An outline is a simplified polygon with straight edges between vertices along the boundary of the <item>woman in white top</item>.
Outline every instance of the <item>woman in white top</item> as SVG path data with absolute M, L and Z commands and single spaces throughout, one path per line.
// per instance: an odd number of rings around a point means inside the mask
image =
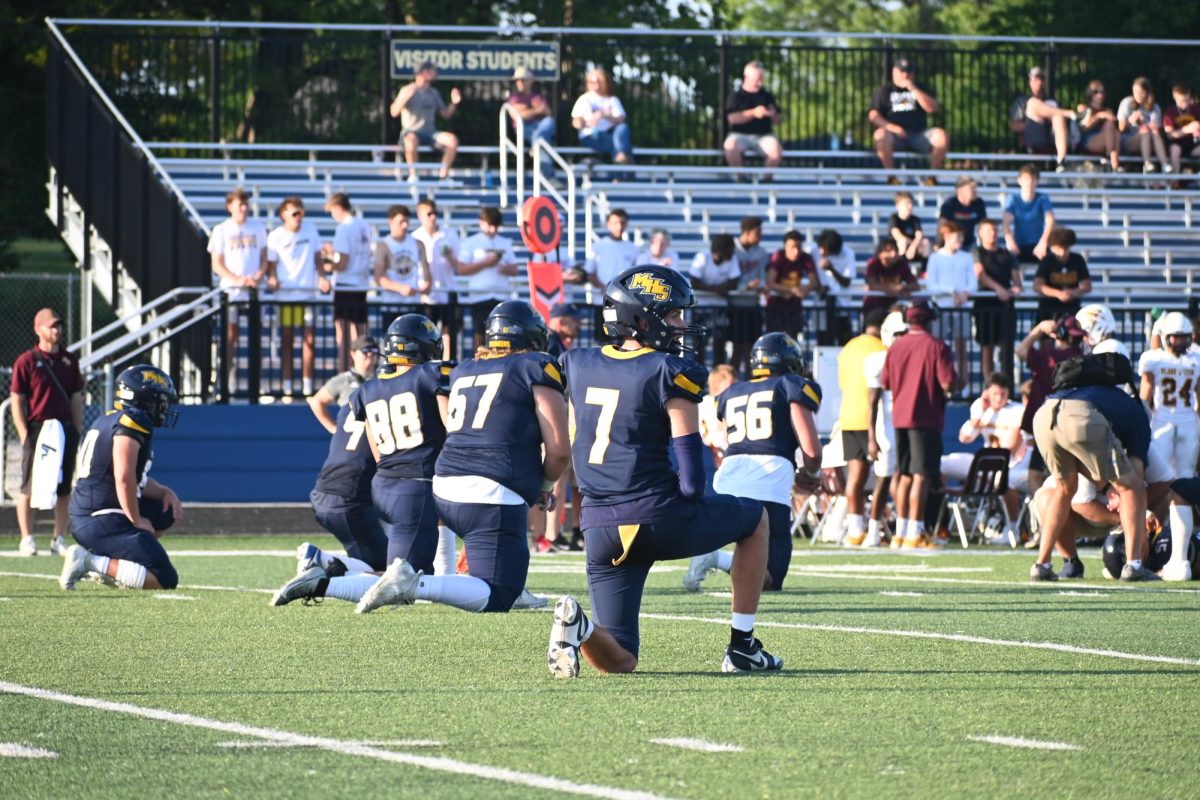
M 1155 172 L 1155 166 L 1151 158 L 1152 152 L 1162 165 L 1168 164 L 1162 135 L 1163 115 L 1160 107 L 1155 101 L 1150 82 L 1146 77 L 1138 77 L 1133 82 L 1131 95 L 1123 99 L 1118 107 L 1117 122 L 1121 132 L 1121 149 L 1123 153 L 1135 154 L 1140 153 L 1143 159 L 1143 173 Z
M 940 220 L 938 228 L 938 239 L 943 243 L 928 259 L 925 279 L 926 289 L 937 302 L 957 308 L 965 308 L 979 288 L 973 260 L 970 254 L 961 249 L 963 240 L 962 226 L 952 220 Z M 953 333 L 958 375 L 969 375 L 969 366 L 967 360 L 967 314 L 956 314 L 947 318 L 945 324 Z M 950 331 L 943 331 L 944 337 Z
M 611 78 L 605 69 L 597 68 L 588 73 L 586 79 L 587 91 L 577 99 L 571 113 L 573 127 L 579 131 L 580 144 L 596 152 L 613 157 L 616 163 L 625 163 L 632 160 L 632 148 L 631 133 L 621 101 L 612 92 Z

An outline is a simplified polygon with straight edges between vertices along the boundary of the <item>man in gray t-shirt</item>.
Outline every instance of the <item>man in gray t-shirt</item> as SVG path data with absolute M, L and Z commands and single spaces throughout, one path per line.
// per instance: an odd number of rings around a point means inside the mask
M 438 148 L 443 152 L 439 180 L 449 181 L 449 172 L 455 158 L 459 142 L 453 133 L 435 130 L 438 115 L 447 120 L 454 114 L 462 98 L 458 88 L 451 88 L 450 104 L 446 105 L 433 85 L 437 77 L 437 70 L 432 62 L 426 61 L 418 65 L 413 82 L 402 87 L 390 107 L 390 116 L 401 119 L 400 143 L 404 148 L 405 161 L 409 166 L 409 183 L 416 183 L 417 176 L 414 166 L 417 162 L 418 148 L 422 145 Z
M 320 423 L 331 434 L 336 432 L 336 415 L 330 412 L 330 406 L 339 407 L 347 403 L 351 394 L 367 380 L 374 377 L 379 353 L 379 346 L 377 341 L 369 335 L 360 335 L 351 345 L 352 368 L 331 378 L 313 395 L 307 398 L 309 406 Z

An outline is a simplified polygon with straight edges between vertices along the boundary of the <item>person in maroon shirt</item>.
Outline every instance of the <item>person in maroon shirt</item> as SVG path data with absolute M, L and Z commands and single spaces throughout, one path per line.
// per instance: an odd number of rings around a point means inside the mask
M 1022 421 L 1022 430 L 1033 436 L 1033 420 L 1034 416 L 1052 390 L 1052 378 L 1055 367 L 1066 360 L 1083 355 L 1082 344 L 1085 334 L 1073 315 L 1054 320 L 1044 320 L 1036 325 L 1018 345 L 1015 352 L 1018 358 L 1026 364 L 1031 374 L 1030 391 Z M 1028 473 L 1029 495 L 1035 494 L 1045 480 L 1046 466 L 1039 450 L 1035 447 L 1031 452 Z
M 897 300 L 906 298 L 919 288 L 918 280 L 912 271 L 907 259 L 900 255 L 897 243 L 891 238 L 879 240 L 874 257 L 867 261 L 865 282 L 869 291 L 885 293 L 883 295 L 873 294 L 865 296 L 863 302 L 863 311 L 864 315 L 877 308 L 890 308 Z
M 804 235 L 795 230 L 785 233 L 783 248 L 771 256 L 766 269 L 766 284 L 768 292 L 764 317 L 767 332 L 782 332 L 796 338 L 804 328 L 803 299 L 821 286 L 812 257 L 802 249 Z
M 928 326 L 937 316 L 926 301 L 917 301 L 905 311 L 905 318 L 909 326 L 907 334 L 894 342 L 887 352 L 880 381 L 883 389 L 891 391 L 893 396 L 893 420 L 896 434 L 897 478 L 894 494 L 897 514 L 897 528 L 894 541 L 902 541 L 903 550 L 932 546 L 925 533 L 924 512 L 928 485 L 939 480 L 947 393 L 955 387 L 956 378 L 952 353 L 947 344 L 929 333 Z
M 68 519 L 67 510 L 75 464 L 76 452 L 83 423 L 83 380 L 77 360 L 60 345 L 65 332 L 61 318 L 53 309 L 43 308 L 36 314 L 33 327 L 38 339 L 37 345 L 17 358 L 13 367 L 11 386 L 11 407 L 14 424 L 22 445 L 21 487 L 16 502 L 18 522 L 21 535 L 20 552 L 26 555 L 37 555 L 37 549 L 33 534 L 37 517 L 31 506 L 30 490 L 35 446 L 43 424 L 49 420 L 59 420 L 63 425 L 65 437 L 61 482 L 58 488 L 51 552 L 59 556 L 66 552 L 65 535 Z

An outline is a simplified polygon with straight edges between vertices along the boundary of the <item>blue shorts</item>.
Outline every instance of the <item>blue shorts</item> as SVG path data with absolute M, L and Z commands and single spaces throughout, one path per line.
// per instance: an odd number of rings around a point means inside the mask
M 341 543 L 349 556 L 365 562 L 378 572 L 384 570 L 387 565 L 385 558 L 387 543 L 375 508 L 370 503 L 349 501 L 343 497 L 313 490 L 310 495 L 314 515 L 319 524 Z
M 386 541 L 386 563 L 390 564 L 397 558 L 405 559 L 418 571 L 432 576 L 438 539 L 438 516 L 434 501 L 431 482 L 426 480 L 390 478 L 376 473 L 372 481 L 372 500 L 381 517 Z
M 761 521 L 764 506 L 757 501 L 725 495 L 706 495 L 698 502 L 680 502 L 671 514 L 653 523 L 630 526 L 610 526 L 584 529 L 590 599 L 594 621 L 608 630 L 625 649 L 637 656 L 639 644 L 639 617 L 643 588 L 651 567 L 656 561 L 686 558 L 711 552 L 752 535 Z M 620 534 L 620 528 L 637 528 L 627 551 Z
M 75 540 L 92 553 L 115 559 L 130 561 L 144 566 L 164 589 L 175 589 L 178 584 L 178 575 L 164 548 L 155 536 L 134 526 L 123 514 L 104 514 L 97 516 L 71 516 L 71 530 Z M 150 520 L 156 531 L 165 531 L 175 523 L 173 512 L 168 508 L 164 509 L 160 500 L 139 499 L 139 513 Z
M 528 506 L 523 505 L 501 505 L 461 503 L 435 498 L 437 509 L 444 521 L 463 541 L 470 575 L 486 582 L 492 590 L 484 612 L 507 612 L 525 587 L 530 557 L 527 541 Z

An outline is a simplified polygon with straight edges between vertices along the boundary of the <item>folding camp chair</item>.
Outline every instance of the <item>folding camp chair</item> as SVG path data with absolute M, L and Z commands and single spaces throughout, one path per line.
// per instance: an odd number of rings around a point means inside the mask
M 821 469 L 821 484 L 817 491 L 809 496 L 799 514 L 795 515 L 791 531 L 794 537 L 807 522 L 811 532 L 810 544 L 814 544 L 818 542 L 830 517 L 838 503 L 845 504 L 845 475 L 842 467 Z M 825 500 L 825 509 L 822 513 L 822 500 Z M 844 533 L 839 536 L 839 543 Z
M 1020 540 L 1003 498 L 1008 488 L 1008 472 L 1010 452 L 1002 448 L 983 448 L 976 453 L 962 487 L 946 489 L 938 514 L 935 530 L 939 529 L 948 512 L 958 532 L 963 549 L 967 548 L 970 534 L 980 528 L 990 510 L 997 506 L 1005 524 L 1005 531 L 1011 546 L 1016 548 Z M 967 525 L 967 515 L 971 517 L 971 526 Z

